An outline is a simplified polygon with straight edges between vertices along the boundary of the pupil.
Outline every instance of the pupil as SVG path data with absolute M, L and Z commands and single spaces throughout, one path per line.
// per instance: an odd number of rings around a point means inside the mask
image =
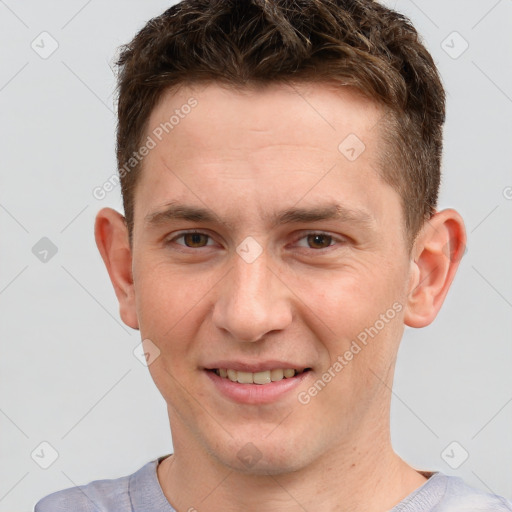
M 313 245 L 319 245 L 323 248 L 329 246 L 329 241 L 330 237 L 326 235 L 318 234 L 316 235 L 310 235 L 310 242 L 311 240 Z M 324 243 L 321 243 L 323 239 Z M 324 242 L 328 241 L 327 242 L 327 243 Z
M 202 245 L 201 242 L 201 237 L 205 236 L 204 235 L 197 233 L 190 233 L 187 235 L 190 243 L 186 245 L 194 245 L 194 246 L 198 245 Z

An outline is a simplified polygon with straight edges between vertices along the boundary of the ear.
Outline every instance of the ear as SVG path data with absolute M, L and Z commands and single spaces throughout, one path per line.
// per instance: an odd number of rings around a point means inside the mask
M 404 319 L 405 324 L 411 327 L 424 327 L 428 325 L 434 320 L 444 301 L 466 247 L 466 234 L 463 220 L 455 210 L 448 209 L 434 214 L 430 220 L 426 222 L 415 241 L 412 251 L 413 261 L 411 261 L 411 277 Z
M 119 302 L 121 318 L 125 324 L 134 329 L 138 329 L 138 321 L 136 313 L 134 288 L 132 272 L 132 252 L 130 247 L 127 227 L 124 217 L 116 211 L 110 208 L 104 208 L 97 213 L 95 224 L 95 241 L 106 267 Z

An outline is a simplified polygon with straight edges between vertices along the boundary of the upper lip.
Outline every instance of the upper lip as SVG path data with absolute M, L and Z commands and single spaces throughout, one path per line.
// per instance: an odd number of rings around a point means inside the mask
M 271 360 L 254 362 L 230 361 L 218 361 L 204 366 L 204 370 L 229 369 L 254 373 L 277 369 L 295 369 L 301 371 L 310 367 L 306 365 L 290 362 Z

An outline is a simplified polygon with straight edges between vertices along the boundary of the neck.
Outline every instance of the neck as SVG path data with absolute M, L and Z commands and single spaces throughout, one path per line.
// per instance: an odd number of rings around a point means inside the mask
M 241 510 L 249 512 L 260 510 L 263 502 L 267 511 L 294 512 L 309 510 L 320 510 L 332 512 L 383 512 L 389 510 L 425 482 L 426 478 L 409 466 L 393 452 L 389 436 L 389 430 L 374 430 L 366 435 L 344 443 L 297 471 L 270 475 L 240 473 L 212 458 L 194 438 L 187 439 L 187 433 L 173 425 L 174 441 L 174 454 L 163 461 L 158 468 L 158 477 L 165 495 L 170 503 L 179 511 L 235 512 Z M 188 441 L 182 444 L 176 440 L 184 440 Z M 357 447 L 366 447 L 363 451 Z

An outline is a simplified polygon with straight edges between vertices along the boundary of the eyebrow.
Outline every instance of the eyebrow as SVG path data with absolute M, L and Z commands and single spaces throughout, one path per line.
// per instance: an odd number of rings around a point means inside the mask
M 370 213 L 364 210 L 348 208 L 336 203 L 329 203 L 329 204 L 316 207 L 306 208 L 297 208 L 293 207 L 270 215 L 269 219 L 269 223 L 272 228 L 282 225 L 297 223 L 307 223 L 334 220 L 356 224 L 366 227 L 370 227 L 374 225 L 374 219 Z M 199 207 L 190 206 L 176 202 L 166 204 L 164 209 L 146 215 L 145 219 L 145 223 L 151 226 L 158 226 L 174 220 L 183 220 L 193 222 L 216 223 L 223 224 L 230 228 L 233 228 L 233 224 L 227 221 L 220 220 L 210 209 Z

